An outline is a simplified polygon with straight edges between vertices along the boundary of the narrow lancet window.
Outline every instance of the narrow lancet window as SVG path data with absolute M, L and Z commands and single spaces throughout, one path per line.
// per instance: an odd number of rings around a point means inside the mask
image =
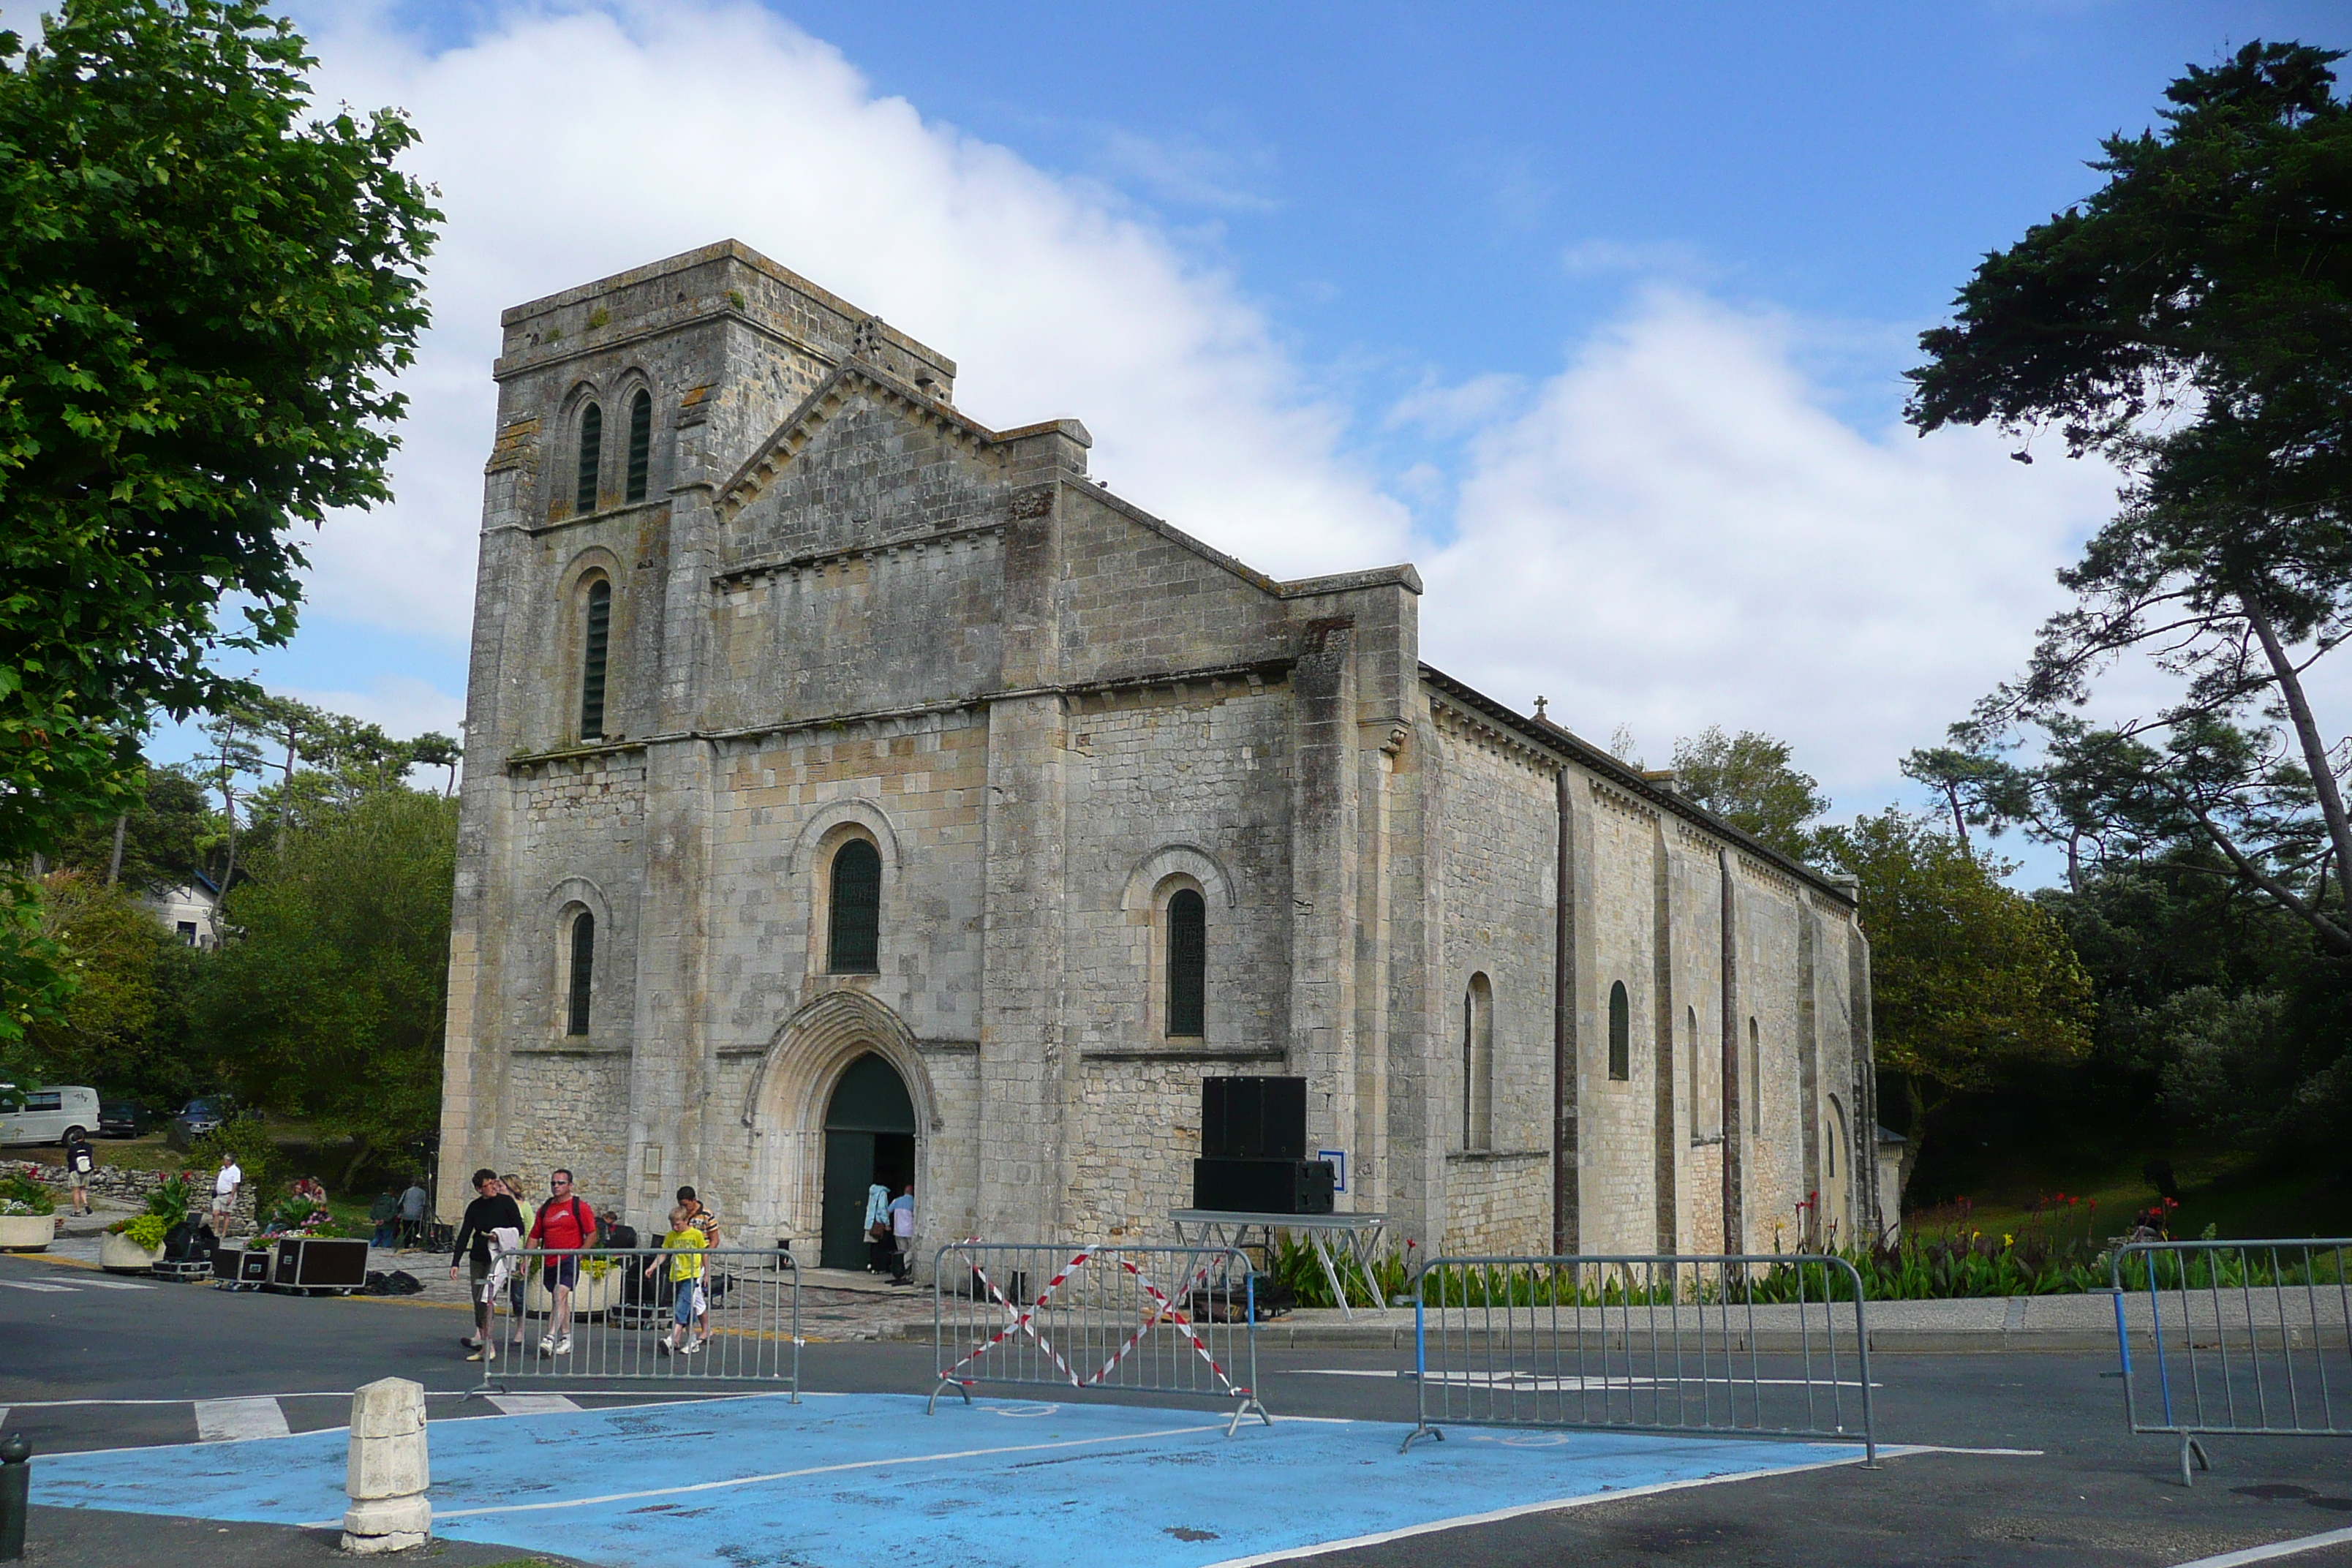
M 644 501 L 647 495 L 652 412 L 652 402 L 649 393 L 640 389 L 631 401 L 626 458 L 625 503 L 633 504 Z
M 1741 1087 L 1748 1110 L 1748 1126 L 1751 1133 L 1761 1134 L 1761 1068 L 1760 1034 L 1757 1020 L 1751 1016 L 1748 1020 L 1748 1044 L 1747 1082 Z
M 602 433 L 601 407 L 593 402 L 586 405 L 580 416 L 575 482 L 574 510 L 579 514 L 595 510 L 599 489 Z
M 1205 1032 L 1205 901 L 1202 893 L 1190 888 L 1178 889 L 1170 899 L 1167 909 L 1167 1034 L 1171 1037 L 1202 1037 Z
M 583 909 L 576 913 L 571 925 L 566 1034 L 574 1037 L 585 1037 L 590 1029 L 594 939 L 594 918 L 592 911 Z
M 1630 1080 L 1630 1054 L 1631 1028 L 1629 994 L 1624 984 L 1613 983 L 1610 995 L 1609 1046 L 1609 1078 L 1613 1080 Z
M 581 699 L 580 732 L 583 742 L 604 737 L 611 605 L 611 584 L 601 577 L 590 584 L 585 598 L 585 621 Z
M 828 970 L 845 973 L 878 973 L 880 856 L 873 844 L 858 837 L 844 843 L 834 857 L 831 872 Z

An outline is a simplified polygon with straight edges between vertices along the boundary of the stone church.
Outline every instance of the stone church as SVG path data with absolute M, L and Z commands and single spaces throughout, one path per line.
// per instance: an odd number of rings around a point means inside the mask
M 1648 774 L 1423 662 L 1411 565 L 1280 582 L 1192 538 L 1087 477 L 1088 432 L 1074 418 L 995 431 L 958 411 L 952 361 L 740 245 L 728 241 L 506 310 L 479 558 L 446 1040 L 441 1212 L 455 1213 L 469 1170 L 574 1171 L 579 1192 L 649 1228 L 690 1181 L 748 1243 L 784 1237 L 834 1262 L 855 1261 L 867 1183 L 913 1184 L 925 1238 L 1171 1240 L 1168 1211 L 1187 1205 L 1203 1076 L 1285 1072 L 1308 1079 L 1310 1146 L 1343 1161 L 1341 1208 L 1388 1214 L 1391 1240 L 1456 1251 L 1707 1252 L 1865 1237 L 1880 1224 L 1867 955 L 1853 889 L 1754 843 Z

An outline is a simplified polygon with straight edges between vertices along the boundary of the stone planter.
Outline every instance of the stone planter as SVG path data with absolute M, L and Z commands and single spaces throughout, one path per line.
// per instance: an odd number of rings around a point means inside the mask
M 572 1292 L 572 1305 L 574 1317 L 583 1320 L 604 1311 L 620 1300 L 622 1270 L 628 1266 L 625 1259 L 618 1259 L 600 1279 L 592 1274 L 584 1262 L 581 1267 L 579 1280 Z M 527 1313 L 543 1315 L 552 1311 L 552 1299 L 537 1272 L 525 1283 L 524 1306 Z
M 152 1250 L 142 1248 L 124 1235 L 110 1232 L 100 1235 L 100 1265 L 105 1272 L 125 1274 L 147 1274 L 163 1255 L 161 1245 Z
M 0 1215 L 0 1251 L 23 1252 L 45 1250 L 54 1237 L 56 1227 L 55 1215 Z

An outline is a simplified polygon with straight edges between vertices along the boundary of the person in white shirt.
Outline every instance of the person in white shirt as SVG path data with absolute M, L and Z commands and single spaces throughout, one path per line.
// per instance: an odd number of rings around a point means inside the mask
M 888 1206 L 888 1215 L 897 1251 L 893 1283 L 902 1285 L 913 1282 L 911 1272 L 915 1243 L 915 1206 L 909 1185 L 902 1188 L 900 1194 Z
M 242 1181 L 242 1172 L 233 1156 L 224 1156 L 215 1179 L 210 1222 L 216 1237 L 226 1237 Z
M 864 1224 L 866 1239 L 868 1245 L 868 1271 L 878 1274 L 890 1271 L 894 1251 L 888 1211 L 891 1199 L 890 1189 L 877 1181 L 869 1185 Z

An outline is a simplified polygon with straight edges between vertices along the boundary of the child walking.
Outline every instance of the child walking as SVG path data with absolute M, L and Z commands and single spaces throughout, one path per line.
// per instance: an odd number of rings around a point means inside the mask
M 669 1212 L 669 1229 L 662 1243 L 668 1253 L 669 1276 L 675 1293 L 673 1327 L 659 1342 L 659 1353 L 692 1354 L 699 1351 L 709 1336 L 707 1305 L 701 1281 L 706 1263 L 701 1250 L 709 1246 L 709 1237 L 696 1223 L 697 1214 L 690 1205 L 682 1204 Z M 644 1274 L 649 1279 L 665 1260 L 657 1257 L 648 1262 Z

